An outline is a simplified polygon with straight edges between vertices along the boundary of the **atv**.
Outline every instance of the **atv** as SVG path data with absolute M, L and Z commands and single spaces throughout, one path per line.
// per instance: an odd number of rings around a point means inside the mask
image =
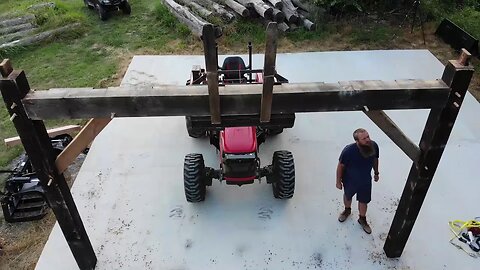
M 42 187 L 29 158 L 25 153 L 20 157 L 20 161 L 13 170 L 8 170 L 0 171 L 0 173 L 8 173 L 5 184 L 4 190 L 0 199 L 4 217 L 7 222 L 20 222 L 36 220 L 43 218 L 47 213 L 49 207 L 43 187 Z M 51 139 L 56 155 L 60 154 L 63 149 L 72 141 L 72 137 L 66 133 L 55 137 Z
M 131 7 L 128 1 L 129 0 L 84 0 L 85 6 L 90 9 L 96 9 L 101 20 L 104 21 L 108 19 L 108 12 L 115 11 L 119 9 L 125 14 L 128 15 L 132 14 L 131 13 Z
M 295 114 L 283 114 L 281 115 L 272 115 L 270 123 L 262 123 L 257 126 L 248 126 L 248 115 L 236 117 L 235 123 L 241 123 L 245 120 L 246 126 L 234 126 L 222 128 L 212 124 L 209 116 L 186 116 L 186 124 L 189 137 L 198 138 L 208 136 L 211 144 L 219 150 L 220 169 L 216 170 L 205 166 L 202 154 L 194 153 L 185 155 L 184 166 L 184 188 L 186 200 L 193 203 L 204 201 L 206 194 L 206 186 L 211 186 L 213 178 L 224 181 L 229 185 L 241 185 L 254 183 L 255 179 L 266 177 L 267 183 L 271 184 L 274 197 L 280 199 L 288 199 L 293 197 L 295 185 L 295 169 L 293 155 L 288 151 L 275 151 L 272 160 L 272 164 L 261 168 L 258 153 L 259 146 L 268 136 L 280 134 L 284 128 L 294 127 Z M 249 64 L 247 67 L 242 58 L 238 56 L 227 57 L 224 61 L 222 67 L 218 67 L 219 85 L 232 84 L 263 84 L 263 70 L 252 70 L 252 46 L 249 42 Z M 206 84 L 206 71 L 194 65 L 190 78 L 186 84 L 192 86 Z M 275 74 L 275 84 L 288 83 L 288 80 L 279 74 Z

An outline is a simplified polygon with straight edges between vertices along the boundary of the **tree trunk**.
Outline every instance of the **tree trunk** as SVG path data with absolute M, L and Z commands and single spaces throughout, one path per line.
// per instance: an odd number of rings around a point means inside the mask
M 262 17 L 266 19 L 272 19 L 273 21 L 273 8 L 265 4 L 265 3 L 260 0 L 236 0 L 240 3 L 246 7 L 253 9 Z
M 191 13 L 186 7 L 180 5 L 172 0 L 161 0 L 174 16 L 187 26 L 192 32 L 195 36 L 201 37 L 202 35 L 203 26 L 209 23 L 204 20 Z M 215 27 L 215 32 L 216 37 L 220 37 L 222 35 L 222 31 L 219 27 Z
M 2 28 L 0 28 L 0 35 L 5 35 L 16 32 L 25 30 L 34 28 L 35 26 L 31 23 L 26 23 L 24 24 L 16 25 L 8 27 Z
M 2 49 L 20 46 L 26 46 L 34 44 L 54 37 L 59 34 L 66 32 L 79 27 L 82 24 L 78 23 L 73 23 L 75 24 L 72 24 L 55 29 L 39 33 L 35 35 L 11 42 L 0 45 L 0 49 Z
M 296 11 L 296 8 L 295 8 L 290 0 L 282 0 L 283 6 L 282 10 L 284 13 L 286 17 L 286 20 L 290 23 L 299 23 L 300 21 L 299 15 Z
M 216 13 L 222 17 L 225 21 L 230 22 L 234 20 L 236 16 L 227 10 L 222 6 L 210 0 L 192 0 L 195 2 L 205 7 L 211 7 L 215 12 Z
M 35 16 L 31 14 L 20 17 L 1 21 L 0 22 L 0 27 L 8 27 L 16 25 L 24 24 L 30 22 L 35 21 Z
M 193 10 L 197 12 L 198 15 L 206 20 L 210 19 L 213 16 L 213 12 L 194 2 L 190 0 L 185 0 L 187 1 L 180 1 L 178 2 L 183 2 L 183 4 L 189 7 Z
M 273 20 L 278 23 L 280 24 L 284 22 L 286 17 L 284 13 L 282 11 L 275 8 L 273 10 Z
M 29 29 L 27 29 L 20 31 L 19 31 L 2 36 L 0 36 L 0 44 L 6 43 L 9 42 L 23 38 L 33 33 L 33 32 L 37 30 L 33 28 Z
M 310 31 L 314 31 L 316 28 L 316 27 L 315 23 L 314 23 L 308 19 L 304 16 L 300 14 L 300 18 L 302 22 L 304 27 Z
M 284 21 L 283 23 L 279 23 L 278 25 L 278 29 L 282 31 L 282 32 L 286 32 L 290 30 L 290 28 Z
M 283 4 L 281 0 L 268 0 L 269 4 L 270 3 L 276 8 L 281 10 L 283 6 Z
M 244 6 L 240 4 L 233 0 L 214 0 L 221 3 L 223 3 L 234 11 L 238 14 L 243 17 L 249 17 L 250 15 L 250 13 L 248 9 Z

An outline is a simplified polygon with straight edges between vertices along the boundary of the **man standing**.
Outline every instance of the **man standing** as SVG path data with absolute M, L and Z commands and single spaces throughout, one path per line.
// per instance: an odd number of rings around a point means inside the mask
M 338 220 L 343 223 L 351 213 L 352 198 L 356 193 L 356 198 L 358 202 L 359 216 L 358 222 L 366 233 L 370 234 L 372 231 L 366 219 L 367 206 L 371 199 L 372 181 L 371 172 L 373 167 L 374 173 L 374 180 L 376 183 L 379 179 L 379 172 L 378 168 L 379 162 L 379 148 L 377 144 L 371 140 L 368 133 L 365 129 L 359 128 L 354 131 L 353 136 L 355 142 L 346 146 L 343 150 L 339 158 L 339 162 L 337 166 L 336 175 L 336 187 L 342 191 L 342 187 L 344 191 L 343 201 L 344 200 L 345 209 L 340 215 Z

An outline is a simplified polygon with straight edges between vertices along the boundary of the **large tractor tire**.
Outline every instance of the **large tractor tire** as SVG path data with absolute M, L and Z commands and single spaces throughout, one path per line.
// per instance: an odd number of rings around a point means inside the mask
M 270 128 L 268 134 L 273 136 L 276 135 L 280 134 L 282 133 L 284 129 L 282 128 Z
M 108 19 L 108 15 L 107 11 L 102 5 L 98 4 L 97 6 L 97 10 L 99 17 L 102 21 L 106 21 Z
M 122 12 L 127 15 L 130 15 L 131 13 L 131 7 L 128 1 L 124 1 L 119 7 Z
M 88 0 L 84 0 L 84 3 L 87 8 L 93 10 L 94 8 L 94 6 L 90 5 L 88 2 Z
M 287 199 L 292 198 L 294 194 L 295 184 L 295 172 L 294 159 L 292 153 L 288 151 L 276 151 L 273 155 L 272 165 L 273 169 L 272 182 L 272 188 L 274 197 L 280 199 Z
M 187 201 L 192 203 L 204 201 L 206 192 L 206 182 L 205 184 L 206 177 L 206 173 L 203 156 L 200 154 L 193 153 L 185 156 L 184 167 L 184 186 L 185 194 Z
M 195 138 L 201 138 L 206 136 L 207 134 L 206 130 L 204 129 L 194 129 L 192 126 L 192 121 L 190 116 L 186 116 L 185 118 L 186 122 L 187 131 L 190 137 Z

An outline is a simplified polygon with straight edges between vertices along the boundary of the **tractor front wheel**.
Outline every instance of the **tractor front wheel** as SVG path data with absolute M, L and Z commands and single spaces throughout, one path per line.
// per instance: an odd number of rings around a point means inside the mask
M 124 1 L 120 6 L 120 8 L 124 14 L 129 15 L 131 14 L 131 7 L 128 1 Z
M 84 2 L 85 6 L 89 9 L 94 9 L 94 7 L 93 6 L 89 4 L 88 0 L 84 0 Z
M 185 156 L 184 167 L 184 186 L 185 194 L 187 201 L 192 203 L 204 201 L 206 192 L 206 173 L 203 156 L 201 154 L 193 153 Z
M 287 151 L 277 151 L 273 153 L 272 168 L 272 181 L 272 188 L 274 197 L 280 199 L 288 199 L 293 197 L 295 186 L 295 169 L 293 156 L 291 152 Z
M 106 21 L 108 19 L 108 15 L 107 11 L 103 6 L 99 4 L 98 6 L 97 4 L 97 11 L 99 16 L 102 21 Z

